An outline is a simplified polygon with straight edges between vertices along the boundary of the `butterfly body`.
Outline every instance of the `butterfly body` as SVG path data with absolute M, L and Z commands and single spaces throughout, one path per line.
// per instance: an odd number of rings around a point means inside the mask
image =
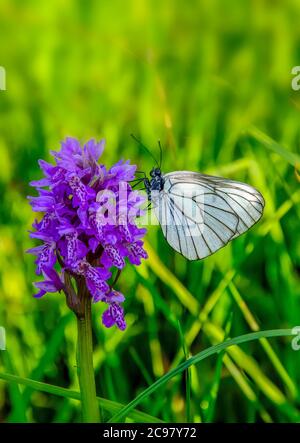
M 143 179 L 149 202 L 153 204 L 154 210 L 166 239 L 171 246 L 189 260 L 199 260 L 212 254 L 232 240 L 245 232 L 261 218 L 264 206 L 264 199 L 257 189 L 244 183 L 223 178 L 187 171 L 179 171 L 163 174 L 159 168 L 153 168 L 150 173 L 151 179 L 146 177 Z

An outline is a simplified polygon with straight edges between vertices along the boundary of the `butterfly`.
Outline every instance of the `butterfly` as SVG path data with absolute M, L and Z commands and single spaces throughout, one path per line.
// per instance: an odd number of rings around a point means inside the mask
M 258 222 L 262 215 L 265 203 L 263 197 L 259 191 L 250 185 L 241 182 L 219 177 L 188 171 L 176 171 L 165 174 L 161 172 L 160 163 L 157 167 L 152 168 L 149 179 L 146 174 L 138 180 L 143 182 L 149 201 L 152 205 L 156 216 L 162 229 L 163 234 L 170 246 L 189 260 L 197 260 L 202 259 L 214 253 L 245 232 Z

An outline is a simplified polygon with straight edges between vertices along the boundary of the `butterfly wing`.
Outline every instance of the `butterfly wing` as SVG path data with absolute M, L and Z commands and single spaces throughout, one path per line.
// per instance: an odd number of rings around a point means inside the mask
M 186 171 L 178 171 L 164 175 L 164 188 L 153 198 L 154 210 L 166 239 L 171 246 L 189 260 L 196 260 L 204 258 L 212 254 L 232 240 L 245 232 L 261 218 L 264 206 L 264 200 L 262 196 L 255 188 L 243 183 L 227 179 Z

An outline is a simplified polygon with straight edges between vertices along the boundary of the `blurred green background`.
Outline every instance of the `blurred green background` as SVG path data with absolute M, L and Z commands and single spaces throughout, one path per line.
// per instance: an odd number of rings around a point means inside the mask
M 204 261 L 188 262 L 169 248 L 158 227 L 151 227 L 147 235 L 147 247 L 151 258 L 138 268 L 127 267 L 119 282 L 119 288 L 126 296 L 127 330 L 123 333 L 114 328 L 107 330 L 101 326 L 101 304 L 93 305 L 96 384 L 98 395 L 125 405 L 156 379 L 184 359 L 181 329 L 188 353 L 193 354 L 223 340 L 226 329 L 231 337 L 260 329 L 289 328 L 300 324 L 300 245 L 299 241 L 300 187 L 291 164 L 267 147 L 279 148 L 267 136 L 291 151 L 299 152 L 300 93 L 291 89 L 291 68 L 300 64 L 300 3 L 296 0 L 275 1 L 201 0 L 132 0 L 43 2 L 12 0 L 0 2 L 0 65 L 6 68 L 7 91 L 0 91 L 0 187 L 1 191 L 0 254 L 0 324 L 7 329 L 7 351 L 0 353 L 0 371 L 78 391 L 76 371 L 76 323 L 61 294 L 50 294 L 39 300 L 32 299 L 34 274 L 33 258 L 23 252 L 33 245 L 27 234 L 34 217 L 25 198 L 31 191 L 28 182 L 41 176 L 36 160 L 49 157 L 49 149 L 59 149 L 60 140 L 69 135 L 83 140 L 106 137 L 107 144 L 103 160 L 108 165 L 122 157 L 137 163 L 139 168 L 148 171 L 154 162 L 142 152 L 129 136 L 134 132 L 156 155 L 158 138 L 164 147 L 163 170 L 187 169 L 220 175 L 250 183 L 262 192 L 266 201 L 264 218 L 251 231 Z M 300 372 L 300 352 L 292 351 L 290 338 L 255 341 L 230 350 L 222 357 L 212 357 L 191 368 L 189 383 L 184 376 L 174 378 L 140 405 L 139 409 L 156 418 L 167 421 L 264 422 L 300 421 L 299 394 Z M 80 422 L 79 402 L 0 380 L 0 422 Z M 114 413 L 107 408 L 103 413 L 107 420 Z

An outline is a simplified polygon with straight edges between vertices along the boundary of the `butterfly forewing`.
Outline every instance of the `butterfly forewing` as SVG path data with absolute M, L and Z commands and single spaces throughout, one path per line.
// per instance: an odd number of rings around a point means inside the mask
M 168 243 L 178 252 L 190 260 L 202 259 L 212 254 L 232 240 L 246 231 L 262 217 L 264 205 L 264 200 L 261 194 L 254 188 L 244 183 L 212 176 L 186 171 L 178 171 L 164 175 L 164 186 L 162 191 L 158 192 L 153 199 L 154 209 Z

